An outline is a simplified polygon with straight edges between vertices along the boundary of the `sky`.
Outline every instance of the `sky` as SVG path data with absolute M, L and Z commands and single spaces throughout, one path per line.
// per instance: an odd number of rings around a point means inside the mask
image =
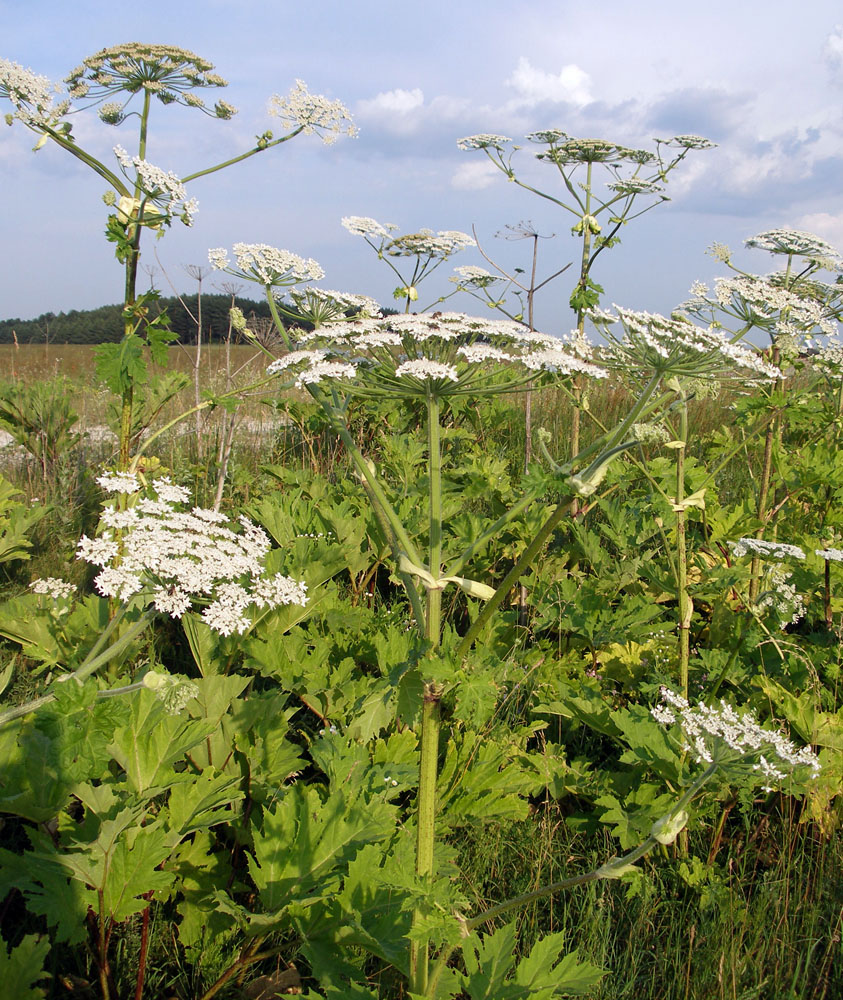
M 207 250 L 240 242 L 269 244 L 318 261 L 326 272 L 323 287 L 368 294 L 389 305 L 396 279 L 363 241 L 341 227 L 342 216 L 365 215 L 409 233 L 421 229 L 475 231 L 484 251 L 505 268 L 530 268 L 531 243 L 495 235 L 528 220 L 540 235 L 538 276 L 540 280 L 576 258 L 571 217 L 554 204 L 512 184 L 479 153 L 458 150 L 457 139 L 478 133 L 504 134 L 523 146 L 512 159 L 519 176 L 555 197 L 564 194 L 555 168 L 535 161 L 526 133 L 549 128 L 653 150 L 653 138 L 695 133 L 718 143 L 715 149 L 692 153 L 671 176 L 665 202 L 624 228 L 621 242 L 595 264 L 594 278 L 605 288 L 603 303 L 667 313 L 687 296 L 691 283 L 725 272 L 705 250 L 716 241 L 740 250 L 744 239 L 771 228 L 787 227 L 814 232 L 843 250 L 843 7 L 838 0 L 811 0 L 800 5 L 782 0 L 719 0 L 649 9 L 625 0 L 531 0 L 523 5 L 493 0 L 389 0 L 297 0 L 151 0 L 134 4 L 81 0 L 0 0 L 0 56 L 57 82 L 98 49 L 133 40 L 178 45 L 212 62 L 230 86 L 217 93 L 240 111 L 227 123 L 181 107 L 154 107 L 147 159 L 181 177 L 252 147 L 256 135 L 273 126 L 266 101 L 304 79 L 310 91 L 344 103 L 353 114 L 360 136 L 328 145 L 304 135 L 190 186 L 200 206 L 192 229 L 175 223 L 161 240 L 146 238 L 140 286 L 195 291 L 185 266 L 207 264 Z M 0 271 L 0 318 L 22 318 L 121 301 L 122 272 L 105 237 L 104 181 L 52 143 L 33 153 L 34 137 L 20 122 L 0 129 L 0 232 L 4 249 Z M 131 123 L 111 129 L 90 112 L 73 117 L 79 143 L 112 165 L 115 143 L 133 151 L 138 139 Z M 537 297 L 537 326 L 550 333 L 565 333 L 573 322 L 567 301 L 574 280 L 565 273 Z M 419 290 L 420 307 L 453 290 L 447 279 L 455 265 L 488 265 L 475 248 L 451 257 Z M 734 259 L 749 270 L 765 274 L 775 263 L 760 251 L 740 251 Z M 444 307 L 470 312 L 486 308 L 461 294 Z M 204 290 L 216 290 L 219 274 L 205 278 Z

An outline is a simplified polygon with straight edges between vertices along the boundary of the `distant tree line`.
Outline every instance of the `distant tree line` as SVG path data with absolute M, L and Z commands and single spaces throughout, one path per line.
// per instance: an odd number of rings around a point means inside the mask
M 95 344 L 120 341 L 123 335 L 122 305 L 106 305 L 92 310 L 73 310 L 56 314 L 49 312 L 30 320 L 12 319 L 0 320 L 0 344 L 13 343 L 16 336 L 18 344 Z M 179 343 L 189 344 L 196 341 L 196 324 L 193 318 L 198 315 L 197 294 L 158 299 L 153 308 L 168 313 L 170 328 L 177 334 Z M 225 340 L 228 332 L 231 297 L 225 294 L 202 294 L 202 343 Z M 269 319 L 270 315 L 267 302 L 237 297 L 236 303 L 245 315 Z

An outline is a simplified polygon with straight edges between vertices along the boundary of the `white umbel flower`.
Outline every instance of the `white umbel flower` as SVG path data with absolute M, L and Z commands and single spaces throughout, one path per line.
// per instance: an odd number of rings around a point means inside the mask
M 764 784 L 765 790 L 772 790 L 773 783 L 781 783 L 791 773 L 800 772 L 812 779 L 818 777 L 821 763 L 810 747 L 797 748 L 784 733 L 768 730 L 761 726 L 751 711 L 740 713 L 722 700 L 718 708 L 699 702 L 695 708 L 683 697 L 670 689 L 661 687 L 661 704 L 651 709 L 652 716 L 663 725 L 680 725 L 683 737 L 682 750 L 691 754 L 698 763 L 716 762 L 725 766 L 741 768 L 746 775 L 756 774 Z
M 187 490 L 172 483 L 168 477 L 161 477 L 153 483 L 158 497 L 138 497 L 126 512 L 107 507 L 102 518 L 102 535 L 93 539 L 83 536 L 78 545 L 77 557 L 101 568 L 93 583 L 100 595 L 124 602 L 142 597 L 160 612 L 178 618 L 197 605 L 205 607 L 204 620 L 223 635 L 245 631 L 251 626 L 250 607 L 270 609 L 287 604 L 307 604 L 306 584 L 279 574 L 266 578 L 262 566 L 271 543 L 265 531 L 243 516 L 235 530 L 224 515 L 197 507 L 189 511 L 179 509 L 190 497 Z

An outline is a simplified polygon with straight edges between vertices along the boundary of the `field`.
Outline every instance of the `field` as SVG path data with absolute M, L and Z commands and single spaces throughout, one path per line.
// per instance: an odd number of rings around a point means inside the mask
M 676 560 L 678 517 L 658 495 L 676 474 L 671 452 L 651 443 L 611 466 L 597 503 L 587 499 L 558 522 L 518 588 L 509 587 L 499 610 L 456 676 L 439 667 L 447 742 L 439 745 L 439 863 L 461 874 L 437 876 L 438 905 L 481 914 L 507 897 L 539 891 L 516 911 L 517 956 L 543 936 L 577 956 L 560 980 L 597 998 L 832 998 L 841 986 L 842 854 L 839 836 L 839 604 L 826 623 L 822 568 L 797 570 L 804 614 L 782 631 L 779 605 L 748 604 L 751 563 L 728 557 L 726 542 L 758 522 L 740 511 L 763 467 L 764 441 L 735 428 L 735 412 L 753 398 L 734 388 L 687 403 L 686 496 L 697 490 L 706 466 L 718 469 L 703 506 L 688 506 L 686 591 L 694 602 L 686 662 L 688 691 L 703 700 L 724 697 L 821 748 L 822 777 L 768 792 L 723 782 L 696 801 L 686 830 L 639 861 L 634 873 L 544 895 L 541 886 L 586 874 L 639 845 L 696 769 L 647 714 L 661 684 L 683 684 Z M 275 567 L 309 582 L 307 613 L 260 615 L 242 639 L 214 635 L 195 613 L 132 636 L 83 695 L 14 730 L 23 759 L 7 743 L 5 768 L 3 849 L 33 860 L 3 905 L 3 925 L 51 929 L 54 995 L 88 995 L 105 967 L 114 997 L 135 990 L 140 963 L 146 996 L 253 996 L 258 988 L 327 975 L 320 949 L 334 939 L 326 926 L 304 914 L 320 907 L 342 920 L 329 896 L 364 863 L 381 873 L 366 891 L 383 894 L 369 917 L 347 898 L 369 930 L 389 940 L 384 913 L 401 928 L 413 900 L 388 868 L 414 815 L 412 675 L 407 604 L 347 447 L 307 392 L 273 387 L 246 397 L 237 420 L 220 509 L 257 520 L 273 538 Z M 15 706 L 48 692 L 55 666 L 76 672 L 89 660 L 91 615 L 106 623 L 114 603 L 91 590 L 91 568 L 72 557 L 77 537 L 96 532 L 102 494 L 93 479 L 116 460 L 115 396 L 94 379 L 91 347 L 6 348 L 7 395 L 44 388 L 54 417 L 63 413 L 66 446 L 45 461 L 29 433 L 3 448 L 3 475 L 24 493 L 6 501 L 6 540 L 13 536 L 9 516 L 39 513 L 5 567 L 6 705 Z M 465 409 L 456 398 L 441 415 L 443 552 L 477 536 L 524 492 L 524 387 Z M 425 413 L 409 401 L 352 403 L 349 441 L 378 466 L 378 476 L 415 542 L 428 543 Z M 219 406 L 197 427 L 190 416 L 146 454 L 145 477 L 169 475 L 205 507 L 214 504 L 227 410 Z M 576 398 L 554 385 L 531 395 L 534 443 L 546 427 L 548 447 L 561 461 L 578 399 L 582 450 L 601 436 L 589 413 L 608 425 L 624 418 L 637 388 L 614 378 L 594 381 Z M 61 866 L 46 876 L 43 834 L 68 794 L 96 813 L 93 789 L 113 781 L 100 768 L 129 778 L 113 786 L 148 854 L 99 861 L 105 825 L 82 835 L 63 824 L 48 851 Z M 149 715 L 127 716 L 95 693 L 128 686 L 157 671 L 193 681 L 185 720 L 152 711 L 167 737 L 153 736 Z M 475 579 L 502 581 L 541 522 L 541 502 L 509 523 L 470 563 Z M 359 930 L 348 959 L 357 979 L 385 997 L 403 995 L 381 945 L 368 954 Z M 175 835 L 173 819 L 179 754 L 196 772 L 206 813 Z M 776 512 L 780 540 L 819 538 L 804 490 Z M 26 589 L 31 581 L 68 578 L 89 596 L 70 613 Z M 191 379 L 155 418 L 162 425 L 195 402 L 193 355 L 178 349 L 170 365 Z M 456 639 L 476 620 L 477 604 L 447 589 L 441 612 Z M 268 853 L 269 822 L 290 808 L 296 859 Z M 199 394 L 227 388 L 224 350 L 203 352 Z M 815 446 L 811 433 L 789 426 L 777 474 L 797 479 L 789 458 Z M 261 377 L 266 361 L 241 344 L 229 356 L 240 382 Z M 347 774 L 342 754 L 386 775 L 389 795 Z M 319 833 L 306 834 L 295 803 L 322 787 L 310 809 L 327 809 Z M 245 744 L 232 723 L 240 705 L 261 704 Z M 794 400 L 826 392 L 806 370 L 794 383 Z M 320 875 L 322 843 L 339 838 L 351 842 Z M 220 699 L 212 737 L 203 726 L 212 685 Z M 33 740 L 47 737 L 50 749 L 33 778 Z M 81 737 L 90 758 L 69 768 L 67 754 Z M 507 921 L 491 917 L 483 925 L 494 948 Z M 231 901 L 214 914 L 201 894 L 222 893 Z M 150 756 L 127 749 L 135 738 L 154 741 Z M 83 920 L 101 879 L 99 916 Z M 107 750 L 95 734 L 104 725 L 118 734 Z M 448 941 L 444 910 L 430 936 Z M 82 941 L 98 922 L 107 926 L 107 938 Z M 377 834 L 356 810 L 362 805 L 381 823 Z M 257 751 L 272 740 L 272 761 Z M 161 772 L 158 754 L 176 770 Z

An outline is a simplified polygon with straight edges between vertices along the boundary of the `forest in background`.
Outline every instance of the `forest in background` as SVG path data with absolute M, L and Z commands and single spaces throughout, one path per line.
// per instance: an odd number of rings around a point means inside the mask
M 92 344 L 119 342 L 124 334 L 121 304 L 111 304 L 88 310 L 72 310 L 57 313 L 47 312 L 34 319 L 26 320 L 15 318 L 0 321 L 0 344 L 18 343 Z M 160 297 L 154 305 L 158 312 L 167 312 L 170 327 L 177 335 L 178 343 L 189 343 L 195 341 L 197 324 L 194 318 L 198 315 L 198 294 L 176 297 Z M 210 293 L 201 296 L 203 341 L 221 341 L 226 338 L 229 328 L 229 310 L 232 305 L 232 295 Z M 270 316 L 267 302 L 238 297 L 234 300 L 245 315 L 268 320 Z

